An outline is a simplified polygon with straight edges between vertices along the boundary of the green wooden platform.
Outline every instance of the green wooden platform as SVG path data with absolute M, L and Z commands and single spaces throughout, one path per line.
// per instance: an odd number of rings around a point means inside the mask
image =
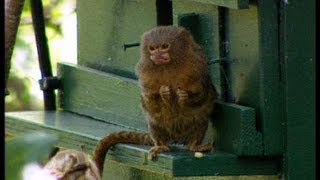
M 226 7 L 234 9 L 245 9 L 249 8 L 249 0 L 188 0 L 191 1 L 202 3 L 207 5 L 208 4 L 212 4 L 214 5 Z M 179 0 L 174 0 L 177 1 Z
M 59 111 L 41 111 L 9 112 L 5 113 L 5 127 L 7 135 L 22 135 L 34 131 L 42 131 L 58 135 L 60 139 L 58 146 L 63 148 L 84 149 L 88 154 L 92 153 L 98 140 L 110 133 L 123 130 L 144 132 L 148 131 L 144 115 L 141 111 L 139 99 L 139 88 L 136 80 L 131 79 L 99 71 L 78 65 L 65 63 L 58 65 L 58 75 L 61 80 L 62 86 L 59 92 Z M 105 167 L 109 167 L 111 162 L 116 166 L 125 166 L 124 171 L 136 170 L 143 174 L 159 174 L 170 178 L 190 176 L 194 177 L 198 176 L 217 177 L 252 175 L 265 175 L 274 177 L 280 170 L 280 158 L 263 156 L 262 135 L 255 127 L 255 112 L 253 108 L 229 103 L 217 102 L 214 123 L 218 132 L 218 137 L 216 141 L 216 148 L 202 158 L 195 158 L 193 153 L 180 146 L 173 146 L 171 152 L 160 154 L 158 160 L 154 161 L 147 160 L 148 150 L 151 147 L 126 144 L 118 144 L 108 154 Z M 211 126 L 208 131 L 214 131 Z M 105 168 L 105 173 L 111 170 Z
M 119 144 L 108 153 L 105 171 L 109 171 L 110 161 L 124 165 L 142 171 L 146 171 L 171 177 L 178 176 L 227 176 L 250 175 L 276 175 L 278 171 L 278 165 L 274 159 L 252 158 L 238 158 L 236 155 L 219 151 L 214 151 L 207 154 L 202 158 L 195 158 L 193 154 L 182 147 L 178 146 L 174 146 L 172 152 L 160 154 L 157 161 L 152 161 L 147 159 L 147 154 L 150 147 L 146 146 L 142 146 L 125 144 Z M 79 149 L 83 148 L 87 153 L 91 154 L 98 140 L 105 135 L 112 132 L 123 130 L 135 130 L 121 126 L 67 112 L 59 111 L 28 111 L 26 112 L 11 112 L 5 114 L 5 124 L 6 134 L 11 135 L 22 135 L 34 131 L 41 131 L 58 135 L 60 139 L 58 146 L 65 148 Z
M 175 179 L 198 180 L 244 180 L 279 179 L 278 174 L 287 179 L 315 179 L 315 128 L 315 93 L 314 82 L 315 78 L 314 19 L 314 0 L 300 1 L 288 1 L 210 0 L 173 0 L 173 24 L 186 27 L 193 33 L 195 39 L 204 50 L 210 63 L 209 67 L 211 77 L 216 86 L 222 101 L 217 103 L 214 125 L 216 129 L 209 127 L 210 132 L 216 131 L 217 135 L 215 151 L 207 154 L 201 159 L 194 158 L 193 154 L 180 147 L 175 147 L 172 152 L 161 154 L 155 163 L 146 159 L 149 147 L 120 144 L 110 151 L 106 159 L 104 175 L 105 179 L 119 179 L 123 180 L 142 179 L 152 180 Z M 134 72 L 134 67 L 141 55 L 138 47 L 123 50 L 124 44 L 139 42 L 141 34 L 156 25 L 156 12 L 155 1 L 143 0 L 120 1 L 116 0 L 99 0 L 95 1 L 77 0 L 78 65 L 59 64 L 58 75 L 63 85 L 59 90 L 58 106 L 61 110 L 54 112 L 11 112 L 5 114 L 6 138 L 40 130 L 60 135 L 59 147 L 83 149 L 91 154 L 96 143 L 103 136 L 115 131 L 126 130 L 146 132 L 147 128 L 145 118 L 139 107 L 139 89 Z M 226 60 L 227 67 L 221 68 L 217 60 Z M 306 14 L 303 10 L 308 9 Z
M 143 131 L 148 131 L 145 117 L 140 108 L 139 96 L 140 92 L 137 81 L 112 74 L 102 72 L 82 66 L 64 63 L 59 65 L 59 75 L 62 81 L 63 86 L 60 92 L 60 107 L 65 111 L 73 112 L 98 119 L 105 122 L 110 123 Z M 221 150 L 241 156 L 258 156 L 263 155 L 262 134 L 256 130 L 255 121 L 256 114 L 253 108 L 230 103 L 217 102 L 214 123 L 217 128 L 219 132 L 218 146 Z

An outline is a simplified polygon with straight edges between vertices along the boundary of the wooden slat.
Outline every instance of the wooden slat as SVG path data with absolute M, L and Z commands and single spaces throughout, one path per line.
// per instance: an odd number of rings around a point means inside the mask
M 128 129 L 122 127 L 110 124 L 104 123 L 75 114 L 66 112 L 46 111 L 28 111 L 24 112 L 14 112 L 5 114 L 6 121 L 5 125 L 6 133 L 18 135 L 22 135 L 34 131 L 42 131 L 58 135 L 60 139 L 58 146 L 62 146 L 67 148 L 71 148 L 80 149 L 80 146 L 84 145 L 87 152 L 91 154 L 95 147 L 97 140 L 109 133 L 113 132 Z
M 263 133 L 264 155 L 280 155 L 284 152 L 285 148 L 284 136 L 285 132 L 284 124 L 285 118 L 284 89 L 284 84 L 283 72 L 280 68 L 284 62 L 281 62 L 279 53 L 279 37 L 283 36 L 279 33 L 279 6 L 277 1 L 259 1 L 258 5 L 258 15 L 259 37 L 259 61 L 261 62 L 259 65 L 260 76 L 259 109 L 259 123 Z
M 178 146 L 172 148 L 170 153 L 164 153 L 160 154 L 157 161 L 151 161 L 147 160 L 147 148 L 140 149 L 135 146 L 124 145 L 120 145 L 115 148 L 115 151 L 111 151 L 108 158 L 134 167 L 140 169 L 144 169 L 150 171 L 160 172 L 167 175 L 178 176 L 218 176 L 249 174 L 254 175 L 271 175 L 278 171 L 277 168 L 277 161 L 274 159 L 261 159 L 257 158 L 245 159 L 239 159 L 236 155 L 219 151 L 215 151 L 208 153 L 204 153 L 204 158 L 196 158 L 193 153 L 187 150 L 183 147 Z
M 281 81 L 281 72 L 279 68 L 278 35 L 277 12 L 276 2 L 272 1 L 261 1 L 259 5 L 250 5 L 251 8 L 239 11 L 228 9 L 226 12 L 226 34 L 228 45 L 228 49 L 227 58 L 230 62 L 230 81 L 232 94 L 231 101 L 236 101 L 240 104 L 254 108 L 256 115 L 256 126 L 258 131 L 262 133 L 263 146 L 264 150 L 264 155 L 281 155 L 284 146 L 283 137 L 284 132 L 283 125 L 284 116 L 283 95 L 282 91 L 283 85 Z
M 99 0 L 95 1 L 81 0 L 77 0 L 77 9 L 78 59 L 78 64 L 96 69 L 101 71 L 117 73 L 129 77 L 135 77 L 134 68 L 140 57 L 140 46 L 129 48 L 124 51 L 124 44 L 129 43 L 138 43 L 143 33 L 156 26 L 156 10 L 155 1 L 145 0 L 122 1 L 114 0 Z
M 156 180 L 277 180 L 280 178 L 276 175 L 253 175 L 221 176 L 217 175 L 213 176 L 180 176 L 178 177 L 166 174 L 159 172 L 144 170 L 139 169 L 120 163 L 110 160 L 105 163 L 105 170 L 106 168 L 105 174 L 107 174 L 106 180 L 108 179 L 135 180 L 151 180 L 149 179 Z M 185 167 L 181 167 L 186 169 L 184 170 L 186 171 L 190 170 Z
M 106 121 L 118 124 L 143 130 L 147 130 L 147 126 L 144 114 L 141 111 L 139 99 L 140 90 L 136 81 L 131 79 L 100 72 L 92 69 L 70 64 L 58 64 L 58 76 L 61 77 L 63 86 L 60 92 L 60 107 L 64 110 L 74 112 Z
M 254 109 L 249 107 L 228 103 L 217 103 L 215 118 L 213 123 L 216 124 L 219 138 L 217 143 L 217 147 L 224 151 L 228 152 L 233 153 L 239 156 L 256 156 L 263 155 L 262 134 L 256 130 L 255 121 L 256 115 Z
M 267 175 L 276 174 L 278 165 L 274 159 L 263 160 L 258 158 L 254 159 L 240 159 L 235 155 L 218 151 L 211 152 L 206 154 L 200 159 L 194 157 L 192 153 L 181 147 L 173 147 L 171 152 L 160 154 L 157 161 L 152 161 L 147 159 L 147 154 L 150 147 L 124 144 L 118 144 L 113 151 L 112 149 L 107 157 L 108 160 L 119 162 L 139 169 L 151 171 L 173 176 L 226 175 L 256 174 L 263 175 Z M 14 112 L 5 114 L 6 133 L 10 134 L 21 135 L 34 131 L 43 131 L 48 133 L 57 134 L 60 139 L 58 145 L 67 148 L 81 149 L 81 145 L 84 145 L 86 152 L 91 154 L 98 139 L 107 134 L 115 131 L 126 130 L 131 130 L 120 126 L 110 124 L 90 118 L 66 112 Z
M 282 21 L 284 30 L 283 39 L 283 53 L 285 81 L 286 86 L 285 95 L 286 129 L 285 174 L 285 178 L 290 180 L 307 179 L 318 179 L 319 171 L 318 161 L 319 153 L 319 136 L 315 136 L 319 134 L 319 122 L 318 111 L 316 110 L 319 93 L 319 89 L 317 84 L 319 72 L 316 67 L 319 63 L 319 51 L 316 50 L 316 42 L 318 46 L 319 40 L 316 40 L 316 35 L 319 30 L 316 25 L 319 21 L 315 8 L 319 1 L 311 0 L 305 1 L 289 1 L 282 5 L 285 7 L 282 9 L 284 21 Z M 304 9 L 307 11 L 300 11 Z
M 61 98 L 61 105 L 64 110 L 78 113 L 83 115 L 90 116 L 108 122 L 145 131 L 147 131 L 146 120 L 139 107 L 140 103 L 138 100 L 139 94 L 139 90 L 137 82 L 133 80 L 116 76 L 106 73 L 102 73 L 88 68 L 67 64 L 59 64 L 59 75 L 62 80 L 63 88 L 62 90 L 63 94 Z M 220 139 L 218 147 L 227 152 L 243 156 L 244 155 L 249 156 L 262 155 L 263 151 L 262 146 L 262 135 L 256 130 L 255 121 L 256 116 L 253 108 L 227 103 L 218 102 L 217 113 L 214 118 L 214 123 L 218 131 Z
M 249 0 L 190 0 L 188 1 L 192 1 L 208 4 L 212 4 L 214 5 L 221 6 L 234 9 L 247 9 L 249 6 Z M 173 1 L 177 1 L 179 0 L 175 0 Z

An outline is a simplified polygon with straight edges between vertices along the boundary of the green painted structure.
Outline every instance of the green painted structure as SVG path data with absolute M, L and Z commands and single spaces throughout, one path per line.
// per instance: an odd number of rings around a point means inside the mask
M 266 1 L 232 0 L 172 0 L 173 10 L 173 25 L 183 26 L 190 30 L 198 43 L 202 46 L 207 56 L 212 79 L 220 94 L 215 113 L 214 127 L 209 127 L 209 134 L 215 133 L 217 138 L 215 150 L 198 159 L 190 152 L 179 146 L 174 147 L 172 152 L 161 154 L 158 160 L 153 162 L 146 158 L 149 147 L 124 144 L 116 145 L 106 158 L 105 179 L 200 179 L 224 180 L 241 179 L 278 179 L 279 175 L 287 179 L 315 179 L 315 173 L 315 10 L 315 0 L 306 0 L 302 2 L 273 0 Z M 24 112 L 9 112 L 5 114 L 5 130 L 7 135 L 22 135 L 26 133 L 39 130 L 60 135 L 59 147 L 82 149 L 91 154 L 99 138 L 116 131 L 124 130 L 148 132 L 146 121 L 140 108 L 138 83 L 134 71 L 134 66 L 139 61 L 140 47 L 123 48 L 126 44 L 139 43 L 142 33 L 156 26 L 156 13 L 155 0 L 99 0 L 95 1 L 77 0 L 78 31 L 78 64 L 59 63 L 57 73 L 62 85 L 58 91 L 58 111 Z

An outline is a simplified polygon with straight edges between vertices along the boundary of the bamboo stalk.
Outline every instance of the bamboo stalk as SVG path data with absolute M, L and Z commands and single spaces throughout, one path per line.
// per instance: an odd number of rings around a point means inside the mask
M 43 5 L 41 0 L 31 0 L 32 19 L 35 35 L 37 47 L 39 64 L 40 69 L 41 73 L 42 79 L 52 77 L 52 72 L 50 58 L 49 48 L 47 42 L 46 34 L 45 29 L 45 24 L 43 12 Z M 43 89 L 44 106 L 45 110 L 56 110 L 56 106 L 54 89 Z
M 21 14 L 25 0 L 5 0 L 5 94 L 8 95 L 9 93 L 7 89 L 7 82 L 11 66 L 11 58 L 13 51 L 15 43 L 18 28 L 20 21 Z

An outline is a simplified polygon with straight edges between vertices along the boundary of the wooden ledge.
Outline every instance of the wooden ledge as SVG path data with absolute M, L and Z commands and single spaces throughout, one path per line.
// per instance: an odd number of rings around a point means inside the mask
M 114 149 L 109 151 L 107 158 L 110 161 L 124 164 L 128 166 L 161 174 L 165 174 L 171 176 L 204 176 L 259 175 L 273 175 L 277 174 L 279 166 L 276 159 L 268 159 L 249 157 L 251 158 L 240 158 L 233 154 L 215 151 L 206 154 L 201 158 L 194 157 L 194 154 L 179 146 L 173 147 L 171 152 L 160 154 L 156 161 L 147 160 L 148 149 L 151 147 L 126 144 L 117 144 Z M 86 152 L 91 154 L 98 140 L 104 136 L 115 131 L 126 130 L 134 131 L 134 129 L 109 123 L 84 116 L 62 111 L 28 111 L 24 112 L 9 112 L 5 113 L 5 133 L 15 135 L 23 135 L 29 132 L 36 131 L 42 131 L 58 135 L 60 140 L 58 146 L 66 148 L 81 149 L 82 146 Z

